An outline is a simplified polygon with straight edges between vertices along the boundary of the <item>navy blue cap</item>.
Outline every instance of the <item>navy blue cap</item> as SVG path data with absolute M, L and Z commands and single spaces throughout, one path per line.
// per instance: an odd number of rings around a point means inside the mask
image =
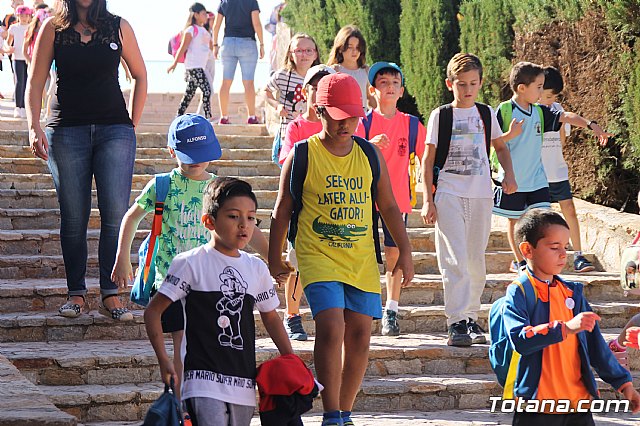
M 174 150 L 178 159 L 185 164 L 194 164 L 207 162 L 219 159 L 222 154 L 220 146 L 211 123 L 202 116 L 195 114 L 185 114 L 175 118 L 171 124 L 168 133 L 168 146 Z
M 372 65 L 369 69 L 368 76 L 369 84 L 374 87 L 375 76 L 380 70 L 388 68 L 397 71 L 401 76 L 401 82 L 404 87 L 404 76 L 402 71 L 399 66 L 395 63 L 391 62 L 387 62 L 381 61 L 383 62 L 377 62 Z

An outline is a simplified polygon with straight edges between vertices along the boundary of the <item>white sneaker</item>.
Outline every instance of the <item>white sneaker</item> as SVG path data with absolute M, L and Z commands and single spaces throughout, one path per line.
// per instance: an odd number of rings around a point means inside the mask
M 26 118 L 27 114 L 26 116 L 26 109 L 24 108 L 20 108 L 20 117 L 22 118 Z
M 14 112 L 13 117 L 16 118 L 20 118 L 20 108 L 16 107 L 14 110 Z

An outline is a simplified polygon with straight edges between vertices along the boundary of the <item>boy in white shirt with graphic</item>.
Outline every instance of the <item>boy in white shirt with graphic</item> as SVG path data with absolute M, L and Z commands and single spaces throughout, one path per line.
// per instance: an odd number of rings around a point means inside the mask
M 175 257 L 160 289 L 147 308 L 144 315 L 147 333 L 158 358 L 163 382 L 177 381 L 179 375 L 165 349 L 161 320 L 162 313 L 174 302 L 181 301 L 185 327 L 181 350 L 184 367 L 182 387 L 182 397 L 194 425 L 217 425 L 250 426 L 255 406 L 255 380 L 256 376 L 254 307 L 258 309 L 264 326 L 282 355 L 294 353 L 282 322 L 275 309 L 279 306 L 279 300 L 267 267 L 260 259 L 241 251 L 249 242 L 256 227 L 257 200 L 249 183 L 233 178 L 216 178 L 204 189 L 202 224 L 212 233 L 210 242 Z

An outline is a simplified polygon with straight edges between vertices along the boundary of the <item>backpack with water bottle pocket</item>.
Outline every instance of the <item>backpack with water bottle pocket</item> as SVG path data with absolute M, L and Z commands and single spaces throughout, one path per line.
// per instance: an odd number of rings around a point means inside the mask
M 506 306 L 506 295 L 492 303 L 489 315 L 490 341 L 489 356 L 490 363 L 500 385 L 505 389 L 513 389 L 515 383 L 519 361 L 521 357 L 519 353 L 514 350 L 510 340 L 508 331 L 504 323 L 504 313 Z M 535 308 L 538 298 L 536 287 L 531 283 L 527 274 L 522 273 L 511 285 L 517 285 L 523 293 L 525 298 L 527 312 L 530 318 Z
M 149 302 L 152 288 L 156 277 L 155 259 L 157 250 L 156 239 L 161 234 L 162 224 L 162 217 L 164 209 L 164 202 L 168 194 L 170 183 L 170 173 L 155 174 L 155 191 L 156 199 L 151 231 L 140 246 L 138 253 L 138 265 L 130 295 L 130 300 L 135 303 L 143 306 L 147 306 Z

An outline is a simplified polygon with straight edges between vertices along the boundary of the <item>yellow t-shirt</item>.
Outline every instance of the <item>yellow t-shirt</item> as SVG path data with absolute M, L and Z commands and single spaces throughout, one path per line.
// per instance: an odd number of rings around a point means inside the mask
M 372 230 L 372 202 L 370 188 L 373 179 L 370 166 L 366 155 L 354 141 L 351 153 L 343 157 L 332 155 L 322 144 L 318 136 L 314 135 L 308 139 L 308 167 L 302 193 L 302 208 L 298 220 L 298 229 L 296 239 L 296 250 L 300 274 L 303 286 L 320 281 L 340 281 L 367 292 L 380 293 L 380 280 L 375 255 Z

